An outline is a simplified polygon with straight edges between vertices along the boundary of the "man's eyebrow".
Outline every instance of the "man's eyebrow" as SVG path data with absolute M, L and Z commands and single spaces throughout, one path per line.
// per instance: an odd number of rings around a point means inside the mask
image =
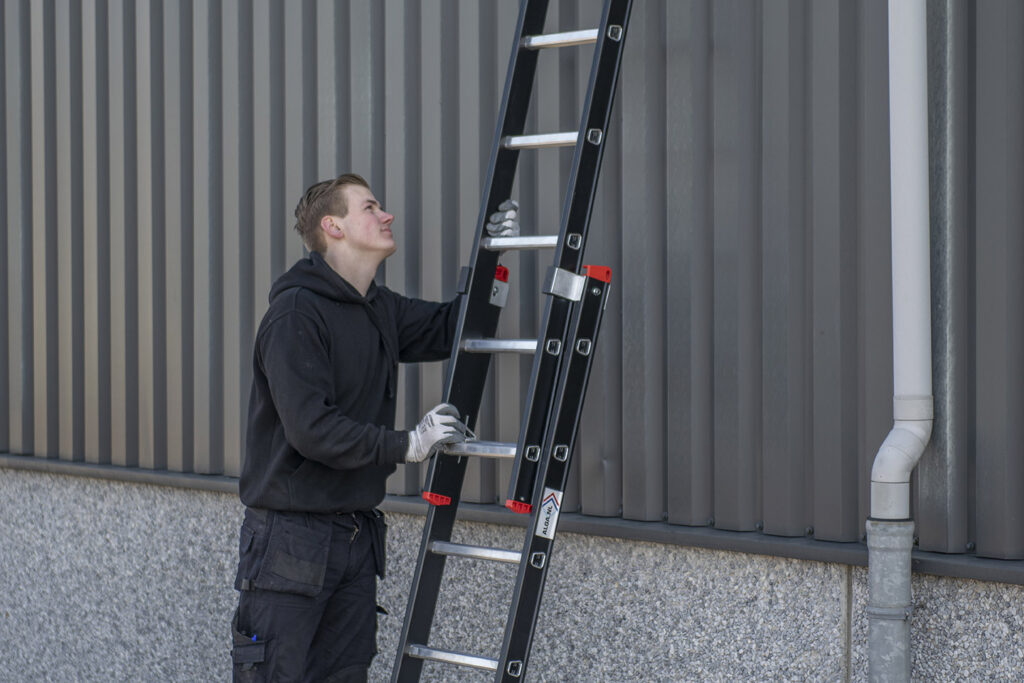
M 379 202 L 374 198 L 368 198 L 364 199 L 364 206 L 368 204 L 377 205 L 379 206 Z

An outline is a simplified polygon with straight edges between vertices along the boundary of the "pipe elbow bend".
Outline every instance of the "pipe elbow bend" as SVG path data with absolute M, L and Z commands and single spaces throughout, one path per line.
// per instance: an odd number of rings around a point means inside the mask
M 905 420 L 896 422 L 879 449 L 872 466 L 871 481 L 881 483 L 909 483 L 911 473 L 923 454 L 931 435 L 932 427 L 932 420 Z

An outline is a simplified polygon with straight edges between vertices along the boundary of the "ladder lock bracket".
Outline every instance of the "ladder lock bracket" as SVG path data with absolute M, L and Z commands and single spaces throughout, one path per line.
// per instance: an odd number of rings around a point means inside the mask
M 549 339 L 546 345 L 546 351 L 550 354 L 556 356 L 560 354 L 561 348 L 561 340 L 555 339 Z
M 596 128 L 592 128 L 587 130 L 587 141 L 592 144 L 597 145 L 601 144 L 603 133 L 601 129 Z
M 617 42 L 621 41 L 623 34 L 623 30 L 622 26 L 618 25 L 609 25 L 607 31 L 607 36 L 612 40 Z
M 548 272 L 543 292 L 573 301 L 581 301 L 586 284 L 586 277 L 558 267 L 551 267 Z
M 543 552 L 536 552 L 531 555 L 530 560 L 530 564 L 534 567 L 541 570 L 544 566 L 546 561 L 546 554 Z
M 566 241 L 566 245 L 570 248 L 574 250 L 579 250 L 582 245 L 582 235 L 578 233 L 571 233 L 567 235 Z
M 526 448 L 525 453 L 525 457 L 528 461 L 535 462 L 539 461 L 540 451 L 540 447 L 536 445 L 531 445 Z
M 583 338 L 577 341 L 576 348 L 577 353 L 584 356 L 588 356 L 591 352 L 592 348 L 592 344 L 591 340 Z
M 517 678 L 521 676 L 523 668 L 523 664 L 521 660 L 513 660 L 508 663 L 507 667 L 507 671 L 510 676 Z
M 561 462 L 565 462 L 568 458 L 569 450 L 567 445 L 557 445 L 554 450 L 553 457 L 557 460 Z

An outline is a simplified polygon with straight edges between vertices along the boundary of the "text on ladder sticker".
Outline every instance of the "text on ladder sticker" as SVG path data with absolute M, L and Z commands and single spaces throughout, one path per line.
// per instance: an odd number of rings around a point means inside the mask
M 550 539 L 554 538 L 563 492 L 554 490 L 549 488 L 545 488 L 543 497 L 540 506 L 535 535 Z

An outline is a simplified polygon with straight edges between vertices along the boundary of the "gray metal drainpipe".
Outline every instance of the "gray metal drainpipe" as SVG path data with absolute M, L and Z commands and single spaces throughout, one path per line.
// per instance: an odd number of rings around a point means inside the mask
M 890 161 L 891 181 L 894 395 L 894 425 L 876 455 L 871 474 L 871 516 L 866 525 L 869 555 L 867 616 L 869 620 L 869 676 L 872 681 L 910 681 L 911 556 L 915 523 L 910 519 L 910 476 L 930 440 L 933 420 L 931 345 L 927 77 L 927 29 L 925 0 L 888 0 L 889 29 Z

